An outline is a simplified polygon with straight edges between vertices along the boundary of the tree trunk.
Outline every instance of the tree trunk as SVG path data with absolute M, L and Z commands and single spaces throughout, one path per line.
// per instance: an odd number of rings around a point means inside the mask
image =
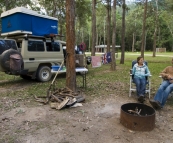
M 110 27 L 111 19 L 111 0 L 107 0 L 107 52 L 110 52 L 110 29 L 111 25 Z
M 137 13 L 135 16 L 135 22 L 134 27 L 135 25 L 135 31 L 133 33 L 133 38 L 132 47 L 132 51 L 133 53 L 135 49 L 136 37 L 136 21 Z
M 133 36 L 132 48 L 132 52 L 134 52 L 135 47 L 135 43 L 136 39 L 135 40 L 136 36 L 136 31 L 135 33 L 134 31 Z
M 120 64 L 124 64 L 125 52 L 125 13 L 126 7 L 125 0 L 123 0 L 122 10 L 123 8 L 122 17 L 122 32 L 121 36 L 122 34 L 121 39 L 121 50 L 122 48 L 121 53 L 121 57 Z
M 157 32 L 157 28 L 155 26 L 155 29 L 153 37 L 153 57 L 156 57 L 156 39 L 157 37 L 156 36 Z
M 94 56 L 95 56 L 95 51 L 96 37 L 96 0 L 92 0 L 92 51 L 91 55 Z
M 112 59 L 111 66 L 111 70 L 114 71 L 116 70 L 116 62 L 115 53 L 116 49 L 115 51 L 116 45 L 116 0 L 114 0 L 113 5 L 112 16 L 113 26 L 112 41 L 112 54 L 111 52 L 112 56 L 111 54 Z
M 141 55 L 144 59 L 144 52 L 145 38 L 145 34 L 146 26 L 145 28 L 146 22 L 146 18 L 147 8 L 147 4 L 148 0 L 146 0 L 145 3 L 144 13 L 143 18 L 143 26 L 142 37 L 141 50 Z
M 158 24 L 158 0 L 154 0 L 156 1 L 156 12 L 154 13 L 156 13 L 155 17 L 156 15 L 155 20 L 155 29 L 153 39 L 153 57 L 156 57 L 156 42 L 157 38 Z
M 66 50 L 67 52 L 66 69 L 67 69 L 66 76 L 66 86 L 71 89 L 71 90 L 76 91 L 76 80 L 75 63 L 75 49 L 74 51 L 75 47 L 75 20 L 74 22 L 75 16 L 75 0 L 66 0 L 66 35 L 67 43 L 66 47 L 67 46 Z

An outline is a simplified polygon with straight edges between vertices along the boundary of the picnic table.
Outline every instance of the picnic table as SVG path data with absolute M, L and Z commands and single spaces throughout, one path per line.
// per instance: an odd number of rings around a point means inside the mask
M 84 67 L 76 67 L 75 69 L 76 73 L 80 73 L 81 77 L 82 75 L 83 83 L 83 87 L 86 88 L 86 75 L 88 71 L 88 69 Z M 66 73 L 66 68 L 58 71 L 56 71 L 52 69 L 51 72 L 52 73 L 58 73 L 56 72 L 61 73 Z

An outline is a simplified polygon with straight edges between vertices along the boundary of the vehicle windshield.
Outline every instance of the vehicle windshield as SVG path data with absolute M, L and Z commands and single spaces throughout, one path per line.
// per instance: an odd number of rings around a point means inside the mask
M 1 54 L 5 51 L 11 48 L 17 50 L 17 46 L 14 40 L 0 40 L 0 54 Z

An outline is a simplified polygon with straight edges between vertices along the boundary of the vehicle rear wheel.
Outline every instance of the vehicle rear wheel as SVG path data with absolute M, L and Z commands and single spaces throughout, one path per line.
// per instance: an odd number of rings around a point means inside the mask
M 52 75 L 50 67 L 46 66 L 43 66 L 39 67 L 39 68 L 37 72 L 37 80 L 41 82 L 45 82 L 50 80 L 52 76 Z

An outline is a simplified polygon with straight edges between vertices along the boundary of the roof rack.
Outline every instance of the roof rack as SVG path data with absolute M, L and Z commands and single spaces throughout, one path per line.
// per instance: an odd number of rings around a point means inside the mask
M 55 36 L 64 37 L 63 35 L 55 34 L 48 34 L 43 36 L 39 36 L 28 34 L 21 34 L 19 35 L 7 35 L 8 38 L 24 38 L 22 37 L 31 38 L 36 38 L 40 39 L 41 38 L 43 39 L 48 38 L 52 38 L 50 39 L 57 37 Z

